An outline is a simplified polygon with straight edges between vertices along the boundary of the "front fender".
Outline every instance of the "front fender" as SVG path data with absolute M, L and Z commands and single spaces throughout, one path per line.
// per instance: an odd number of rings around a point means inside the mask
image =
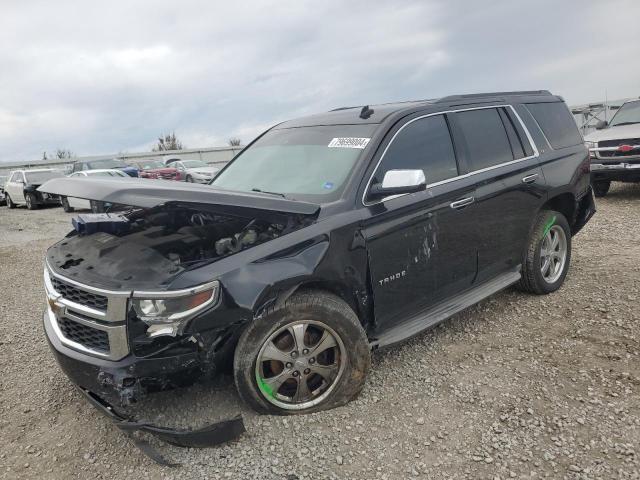
M 325 240 L 310 245 L 295 253 L 282 257 L 262 260 L 258 262 L 249 263 L 225 275 L 221 279 L 224 288 L 240 308 L 253 312 L 254 316 L 259 315 L 264 308 L 269 305 L 285 291 L 294 291 L 297 286 L 306 281 L 313 279 L 317 268 L 324 258 L 329 248 L 329 241 Z

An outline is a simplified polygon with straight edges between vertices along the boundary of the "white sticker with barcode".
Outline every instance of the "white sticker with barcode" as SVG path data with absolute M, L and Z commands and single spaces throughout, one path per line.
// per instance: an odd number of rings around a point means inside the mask
M 333 138 L 328 145 L 329 148 L 349 148 L 364 149 L 370 141 L 370 138 L 343 137 L 342 137 L 337 138 Z

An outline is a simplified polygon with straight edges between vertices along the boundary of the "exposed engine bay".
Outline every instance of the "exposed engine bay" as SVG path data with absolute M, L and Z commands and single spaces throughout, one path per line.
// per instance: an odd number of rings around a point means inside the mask
M 89 214 L 76 216 L 73 221 L 74 231 L 50 250 L 47 261 L 65 275 L 73 277 L 100 277 L 114 288 L 124 285 L 131 286 L 151 282 L 155 285 L 160 285 L 186 269 L 222 258 L 279 237 L 305 225 L 304 217 L 289 215 L 265 218 L 221 214 L 209 209 L 174 205 L 148 209 L 136 209 L 123 213 Z

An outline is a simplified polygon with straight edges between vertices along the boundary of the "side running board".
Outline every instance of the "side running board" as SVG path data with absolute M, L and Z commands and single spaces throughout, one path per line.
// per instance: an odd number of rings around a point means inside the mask
M 469 289 L 454 297 L 444 301 L 422 311 L 396 326 L 384 332 L 369 343 L 372 349 L 391 345 L 400 342 L 436 325 L 457 313 L 504 289 L 520 280 L 520 264 L 517 269 L 503 274 L 482 284 Z

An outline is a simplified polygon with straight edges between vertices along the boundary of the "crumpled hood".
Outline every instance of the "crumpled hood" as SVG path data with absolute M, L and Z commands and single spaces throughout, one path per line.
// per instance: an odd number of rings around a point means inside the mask
M 628 125 L 616 126 L 594 131 L 584 137 L 584 141 L 597 142 L 607 140 L 615 140 L 631 138 L 640 138 L 640 124 Z
M 311 215 L 316 214 L 321 206 L 301 201 L 287 199 L 268 194 L 226 190 L 207 185 L 178 182 L 158 182 L 136 178 L 71 178 L 63 177 L 49 180 L 39 187 L 38 191 L 65 196 L 138 207 L 149 208 L 172 202 L 218 205 L 229 207 L 237 207 L 294 214 Z

